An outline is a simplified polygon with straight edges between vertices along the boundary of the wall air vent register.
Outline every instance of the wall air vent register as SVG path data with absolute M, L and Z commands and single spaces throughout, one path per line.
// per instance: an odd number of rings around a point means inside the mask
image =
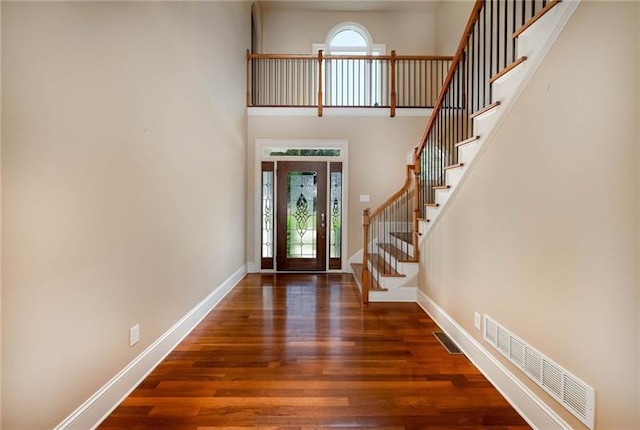
M 484 314 L 484 339 L 504 355 L 509 361 L 515 365 L 590 429 L 594 429 L 595 394 L 594 389 L 539 352 L 495 321 Z

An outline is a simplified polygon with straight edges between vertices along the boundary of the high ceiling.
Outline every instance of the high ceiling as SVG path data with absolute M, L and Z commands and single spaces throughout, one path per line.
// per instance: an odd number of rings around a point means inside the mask
M 340 0 L 326 0 L 322 1 L 314 0 L 263 0 L 259 2 L 264 11 L 282 10 L 327 11 L 412 11 L 435 12 L 439 4 L 443 0 L 412 0 L 406 1 L 402 0 L 396 1 L 391 0 L 381 1 L 359 0 L 342 1 Z

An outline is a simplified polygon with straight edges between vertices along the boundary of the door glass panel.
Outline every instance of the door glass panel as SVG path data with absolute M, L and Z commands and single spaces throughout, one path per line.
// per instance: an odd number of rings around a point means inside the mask
M 317 186 L 317 172 L 289 172 L 287 179 L 287 258 L 316 258 Z
M 341 238 L 342 194 L 342 172 L 331 172 L 330 195 L 330 258 L 341 258 L 341 247 L 342 243 Z
M 274 176 L 272 171 L 270 172 L 263 172 L 262 208 L 262 256 L 265 258 L 269 258 L 273 257 L 273 176 Z
M 262 170 L 261 217 L 261 269 L 274 269 L 274 257 L 275 251 L 274 246 L 274 222 L 275 204 L 274 183 L 275 179 L 274 170 L 275 166 L 273 162 L 262 162 Z

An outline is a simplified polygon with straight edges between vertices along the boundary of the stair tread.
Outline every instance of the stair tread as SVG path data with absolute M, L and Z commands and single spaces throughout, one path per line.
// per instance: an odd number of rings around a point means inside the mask
M 444 190 L 449 189 L 452 187 L 449 185 L 444 185 L 440 186 L 433 186 L 432 189 L 435 190 Z
M 437 203 L 424 203 L 425 207 L 430 207 L 435 208 L 441 206 Z
M 476 141 L 479 140 L 480 136 L 478 135 L 476 135 L 455 144 L 456 147 L 460 147 Z
M 400 273 L 395 270 L 384 258 L 384 257 L 378 254 L 369 254 L 369 260 L 371 264 L 373 269 L 377 271 L 380 276 L 385 277 L 405 277 L 406 275 Z
M 363 263 L 351 263 L 351 266 L 354 272 L 354 277 L 357 283 L 362 287 L 362 282 Z M 370 277 L 371 281 L 371 286 L 369 287 L 369 291 L 387 291 L 389 290 L 379 285 L 377 281 L 372 277 Z
M 493 83 L 494 82 L 509 72 L 514 69 L 528 59 L 527 58 L 526 56 L 522 56 L 510 64 L 490 78 L 489 83 Z
M 443 170 L 448 170 L 463 167 L 464 165 L 464 163 L 456 163 L 458 164 L 454 164 L 444 167 Z
M 390 235 L 410 244 L 412 244 L 413 239 L 412 234 L 413 233 L 407 232 L 391 232 Z
M 500 101 L 497 101 L 475 112 L 470 115 L 470 119 L 472 119 L 485 113 L 497 107 L 501 104 Z
M 540 10 L 526 23 L 521 27 L 513 33 L 512 38 L 516 38 L 532 25 L 549 11 L 563 0 L 551 0 L 547 5 Z
M 416 262 L 416 260 L 410 255 L 394 245 L 389 243 L 379 243 L 378 246 L 383 250 L 395 258 L 400 262 Z

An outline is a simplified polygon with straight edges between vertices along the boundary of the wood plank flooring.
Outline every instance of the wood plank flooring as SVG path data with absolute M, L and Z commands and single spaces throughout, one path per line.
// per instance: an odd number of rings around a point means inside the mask
M 251 274 L 246 277 L 101 425 L 100 429 L 290 429 L 344 428 L 388 429 L 463 428 L 524 429 L 528 425 L 463 355 L 449 355 L 431 333 L 439 328 L 415 303 L 373 303 L 363 306 L 352 276 L 348 274 L 315 274 L 265 275 Z

